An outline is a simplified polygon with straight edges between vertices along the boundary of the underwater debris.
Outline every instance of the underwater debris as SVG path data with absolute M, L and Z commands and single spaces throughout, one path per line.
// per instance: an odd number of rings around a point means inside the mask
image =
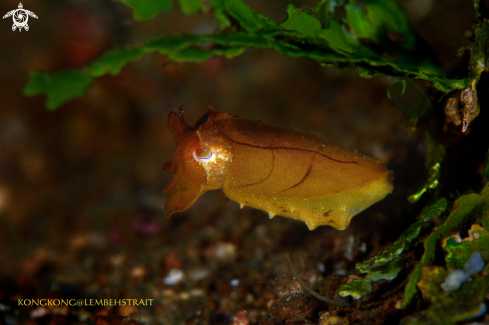
M 441 285 L 442 289 L 446 292 L 450 292 L 459 289 L 463 282 L 469 279 L 471 276 L 480 272 L 484 269 L 485 263 L 482 258 L 481 252 L 477 252 L 472 255 L 472 257 L 465 265 L 465 271 L 457 269 L 452 269 L 449 274 Z
M 348 304 L 335 301 L 321 295 L 316 292 L 306 285 L 304 281 L 301 279 L 300 274 L 298 274 L 293 266 L 292 261 L 289 254 L 287 253 L 284 255 L 286 259 L 295 280 L 297 280 L 303 289 L 303 290 L 307 292 L 317 299 L 326 303 L 342 307 L 348 306 Z
M 459 102 L 456 97 L 452 97 L 448 98 L 445 104 L 445 109 L 444 109 L 447 120 L 451 122 L 456 126 L 458 126 L 462 124 L 462 117 L 459 108 Z
M 320 316 L 320 318 L 319 325 L 349 325 L 349 322 L 347 317 L 342 317 L 335 315 L 330 314 L 329 312 L 326 312 Z
M 464 46 L 459 49 L 458 55 L 462 55 L 466 49 L 470 51 L 470 58 L 468 67 L 469 73 L 468 77 L 464 80 L 465 86 L 456 88 L 462 89 L 456 91 L 454 96 L 450 97 L 445 104 L 445 114 L 448 120 L 457 126 L 463 123 L 462 128 L 462 133 L 466 133 L 471 123 L 480 114 L 480 108 L 476 86 L 483 72 L 487 72 L 489 65 L 489 53 L 487 50 L 489 47 L 489 22 L 487 15 L 487 10 L 483 13 L 480 4 L 481 0 L 472 0 L 476 14 L 476 20 L 471 29 L 465 32 L 467 39 Z M 463 106 L 462 110 L 458 109 L 461 104 Z
M 485 263 L 482 258 L 482 255 L 478 252 L 473 254 L 471 259 L 466 263 L 465 267 L 466 273 L 472 275 L 476 274 L 480 272 L 484 269 Z
M 476 79 L 473 79 L 470 86 L 458 91 L 452 96 L 448 98 L 445 104 L 445 114 L 448 121 L 453 123 L 456 127 L 463 123 L 462 130 L 463 134 L 467 131 L 469 126 L 474 119 L 479 115 L 480 111 L 480 107 L 477 94 L 476 88 Z
M 467 130 L 471 122 L 478 116 L 480 112 L 480 108 L 478 100 L 477 92 L 475 87 L 476 79 L 473 79 L 470 87 L 468 87 L 462 90 L 460 96 L 460 100 L 463 105 L 463 124 L 462 131 L 464 134 Z
M 248 312 L 249 311 L 243 310 L 239 311 L 238 311 L 233 321 L 230 325 L 249 325 Z
M 457 290 L 463 282 L 465 282 L 469 277 L 470 279 L 470 275 L 466 274 L 463 270 L 451 270 L 449 274 L 441 285 L 442 289 L 446 292 Z

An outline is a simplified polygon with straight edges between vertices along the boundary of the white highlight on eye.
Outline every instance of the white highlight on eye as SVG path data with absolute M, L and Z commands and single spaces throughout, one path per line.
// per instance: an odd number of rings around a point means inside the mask
M 198 157 L 195 153 L 195 150 L 192 154 L 194 159 L 198 162 L 206 163 L 214 161 L 216 158 L 216 153 L 213 151 L 212 151 L 207 155 L 202 157 Z

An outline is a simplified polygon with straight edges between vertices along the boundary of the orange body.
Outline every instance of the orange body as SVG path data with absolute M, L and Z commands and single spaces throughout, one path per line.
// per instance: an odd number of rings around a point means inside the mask
M 168 116 L 168 126 L 176 141 L 176 149 L 173 159 L 164 165 L 164 170 L 176 174 L 163 191 L 168 197 L 165 210 L 167 215 L 186 210 L 204 193 L 209 190 L 221 189 L 231 199 L 243 206 L 250 206 L 267 212 L 271 218 L 278 215 L 304 221 L 311 230 L 321 225 L 329 225 L 341 230 L 348 226 L 352 217 L 382 199 L 392 191 L 392 172 L 388 170 L 377 160 L 327 144 L 321 138 L 289 130 L 265 125 L 258 121 L 246 120 L 234 114 L 220 113 L 211 109 L 192 127 L 188 126 L 183 117 L 183 105 L 178 110 L 170 112 Z

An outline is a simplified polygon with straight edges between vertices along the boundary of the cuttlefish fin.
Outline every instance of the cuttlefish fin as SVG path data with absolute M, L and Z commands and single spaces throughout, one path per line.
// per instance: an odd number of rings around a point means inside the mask
M 192 127 L 190 127 L 184 118 L 183 114 L 184 108 L 184 103 L 176 109 L 172 109 L 169 113 L 167 117 L 167 124 L 170 132 L 175 138 L 177 146 L 189 133 L 193 131 Z
M 178 172 L 162 192 L 166 195 L 168 195 L 165 207 L 165 213 L 167 217 L 171 216 L 173 213 L 187 210 L 200 196 L 206 192 L 202 187 L 194 182 L 183 174 L 178 174 Z

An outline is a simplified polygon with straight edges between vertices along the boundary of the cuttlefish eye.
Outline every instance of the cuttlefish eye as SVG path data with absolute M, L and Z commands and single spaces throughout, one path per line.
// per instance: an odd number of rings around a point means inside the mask
M 201 162 L 205 163 L 212 162 L 216 159 L 216 154 L 214 151 L 210 151 L 210 153 L 205 156 L 200 157 L 196 155 L 195 151 L 193 152 L 192 153 L 193 157 L 197 162 Z

